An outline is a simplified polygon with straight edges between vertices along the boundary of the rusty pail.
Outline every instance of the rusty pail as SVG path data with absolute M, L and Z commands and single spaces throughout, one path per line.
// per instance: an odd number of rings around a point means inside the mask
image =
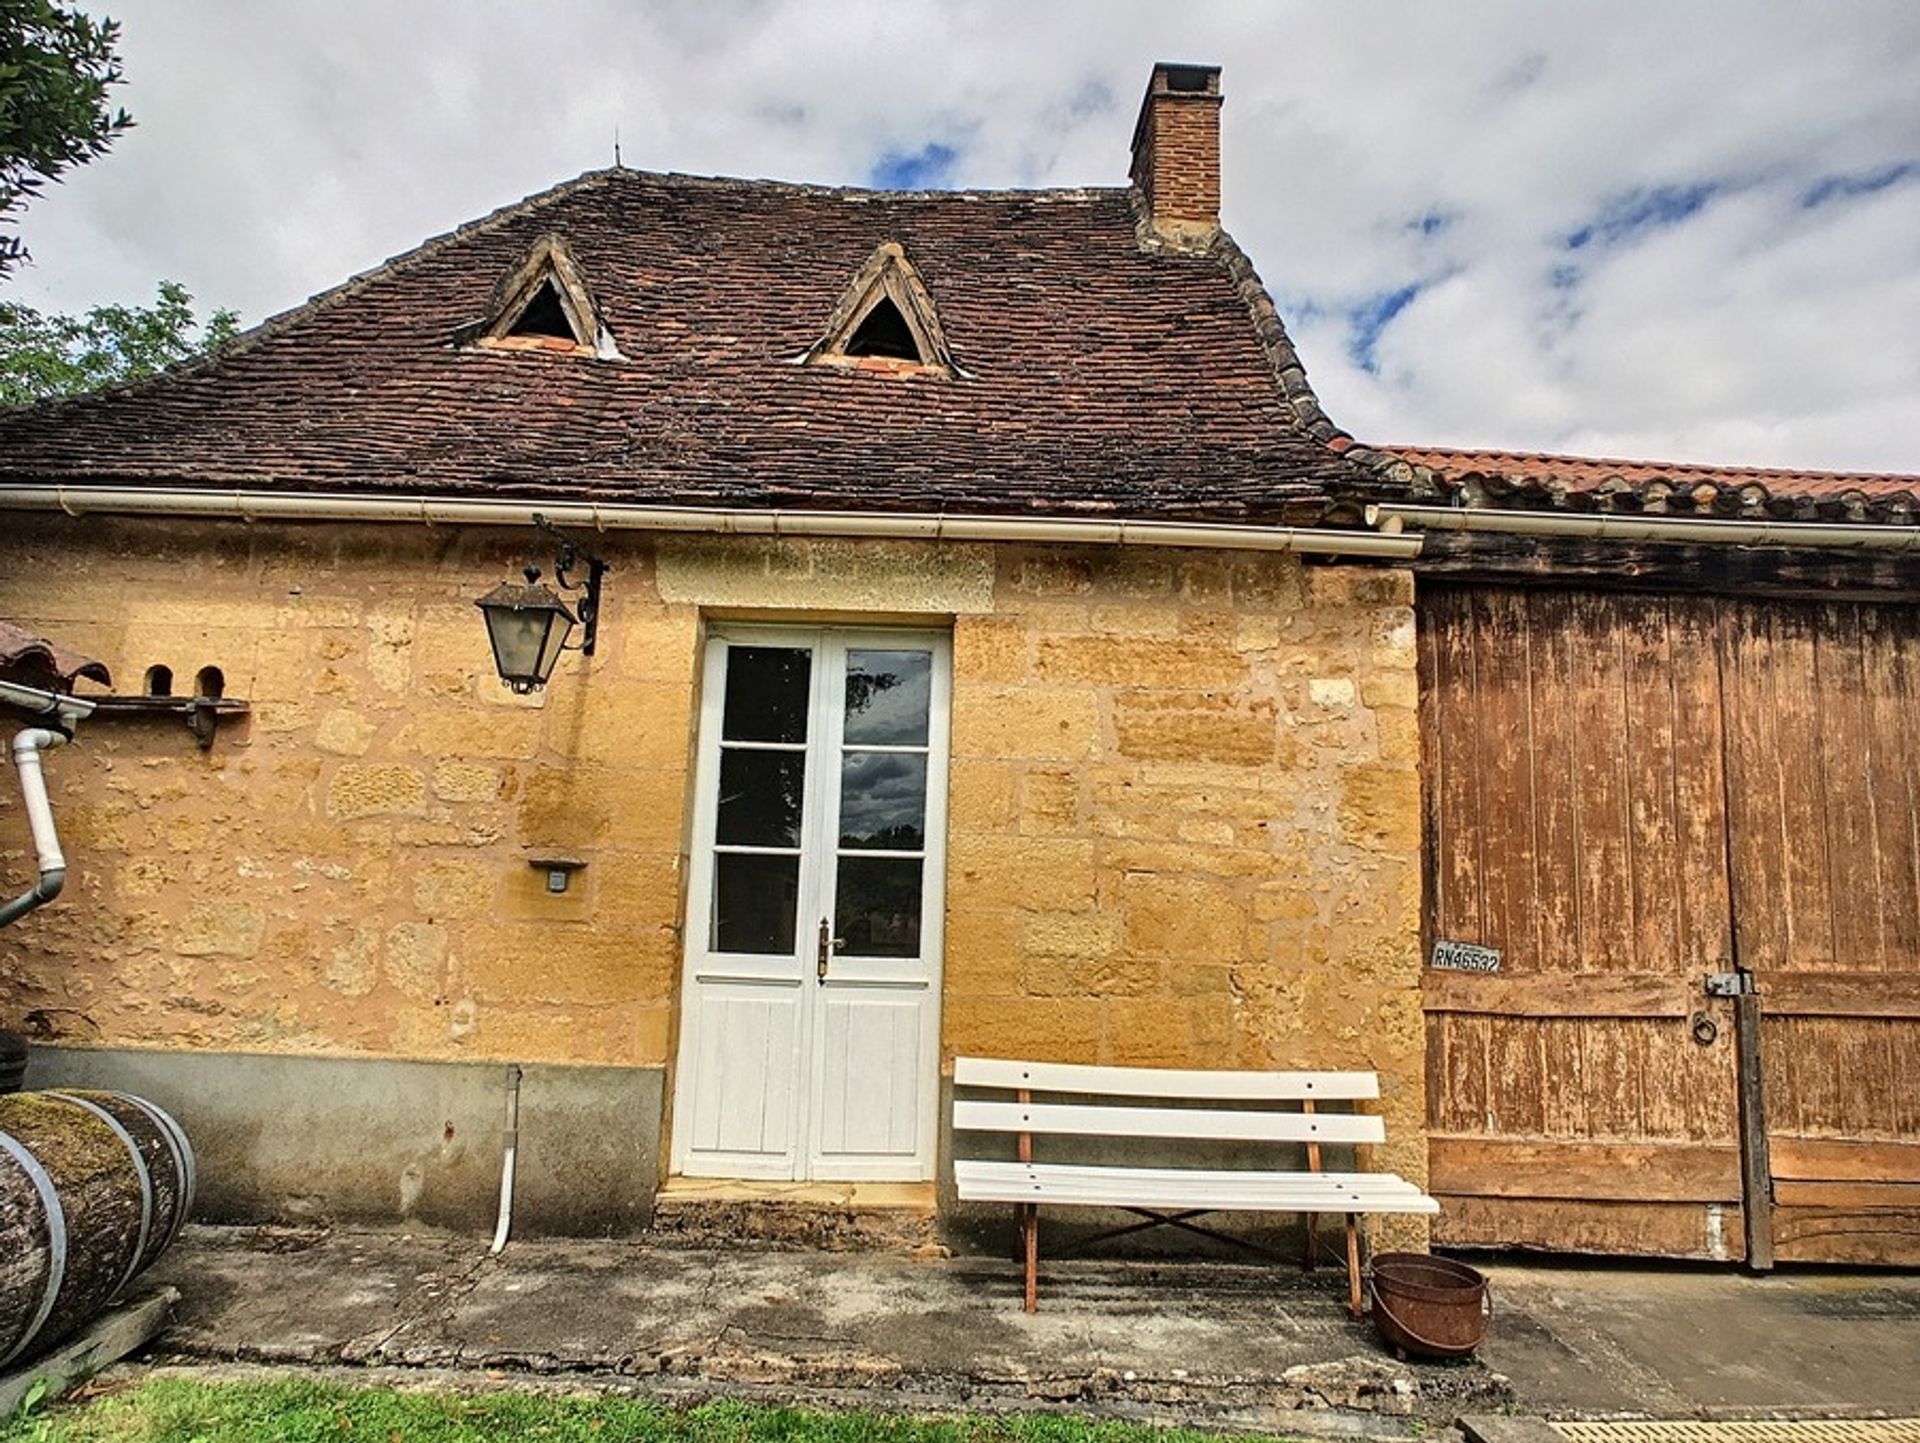
M 1415 1252 L 1378 1254 L 1372 1261 L 1373 1318 L 1386 1345 L 1410 1354 L 1434 1358 L 1458 1358 L 1470 1355 L 1483 1339 L 1492 1304 L 1485 1277 L 1467 1264 Z

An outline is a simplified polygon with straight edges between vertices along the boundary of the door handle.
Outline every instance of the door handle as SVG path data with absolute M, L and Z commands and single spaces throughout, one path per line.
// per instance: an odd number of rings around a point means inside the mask
M 823 985 L 828 975 L 831 954 L 845 947 L 845 939 L 832 936 L 832 929 L 829 919 L 823 917 L 819 923 L 816 962 L 816 980 Z

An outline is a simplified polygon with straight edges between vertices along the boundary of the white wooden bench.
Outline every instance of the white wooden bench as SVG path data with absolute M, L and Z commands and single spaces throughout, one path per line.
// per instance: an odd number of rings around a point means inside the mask
M 1395 1173 L 1327 1172 L 1321 1169 L 1321 1145 L 1384 1142 L 1384 1121 L 1376 1115 L 1318 1110 L 1321 1103 L 1377 1099 L 1378 1075 L 1367 1072 L 1192 1071 L 1055 1064 L 1002 1059 L 958 1058 L 955 1064 L 955 1088 L 1013 1092 L 1014 1101 L 955 1097 L 954 1130 L 1017 1134 L 1018 1161 L 955 1159 L 955 1182 L 960 1200 L 1014 1204 L 1024 1252 L 1026 1312 L 1037 1306 L 1038 1212 L 1041 1206 L 1099 1207 L 1130 1212 L 1148 1221 L 1098 1235 L 1103 1239 L 1158 1226 L 1173 1226 L 1245 1247 L 1246 1242 L 1195 1225 L 1194 1219 L 1216 1211 L 1277 1211 L 1307 1215 L 1307 1266 L 1317 1250 L 1317 1215 L 1344 1215 L 1350 1308 L 1356 1318 L 1364 1312 L 1360 1273 L 1360 1217 L 1378 1213 L 1437 1214 L 1438 1203 Z M 1034 1161 L 1034 1136 L 1304 1144 L 1307 1169 L 1287 1171 L 1065 1164 Z M 1072 1100 L 1034 1101 L 1035 1094 L 1055 1094 Z

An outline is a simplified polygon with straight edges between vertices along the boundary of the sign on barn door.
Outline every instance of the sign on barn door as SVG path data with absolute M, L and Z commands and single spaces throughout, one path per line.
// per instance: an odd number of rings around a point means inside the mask
M 1779 1258 L 1920 1261 L 1920 1091 L 1898 1082 L 1920 1072 L 1920 744 L 1920 627 L 1906 608 L 1436 586 L 1421 592 L 1421 653 L 1429 935 L 1499 949 L 1499 973 L 1427 972 L 1431 1190 L 1444 1201 L 1436 1236 L 1444 1242 L 1734 1259 L 1745 1255 L 1748 1193 Z M 1763 1100 L 1773 1173 L 1743 1187 L 1736 1000 L 1708 989 L 1709 975 L 1751 970 L 1764 1023 L 1748 1097 Z
M 706 655 L 672 1144 L 675 1171 L 692 1175 L 771 1179 L 924 1180 L 934 1174 L 950 642 L 941 634 L 728 626 L 711 635 Z

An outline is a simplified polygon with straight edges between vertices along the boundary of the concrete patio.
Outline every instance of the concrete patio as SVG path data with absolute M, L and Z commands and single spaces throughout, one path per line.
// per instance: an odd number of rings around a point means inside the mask
M 473 1239 L 414 1232 L 190 1228 L 152 1276 L 184 1296 L 154 1355 L 162 1360 L 337 1367 L 431 1374 L 476 1370 L 695 1398 L 715 1394 L 928 1411 L 1063 1407 L 1124 1417 L 1266 1431 L 1412 1436 L 1470 1413 L 1920 1412 L 1920 1279 L 1880 1274 L 1805 1273 L 1758 1280 L 1720 1271 L 1498 1265 L 1491 1269 L 1500 1310 L 1481 1362 L 1443 1366 L 1396 1362 L 1345 1312 L 1340 1272 L 1193 1262 L 1060 1261 L 1044 1267 L 1041 1312 L 1020 1312 L 1017 1269 L 998 1258 L 925 1259 L 880 1253 L 717 1249 L 580 1241 L 515 1242 L 497 1259 Z

